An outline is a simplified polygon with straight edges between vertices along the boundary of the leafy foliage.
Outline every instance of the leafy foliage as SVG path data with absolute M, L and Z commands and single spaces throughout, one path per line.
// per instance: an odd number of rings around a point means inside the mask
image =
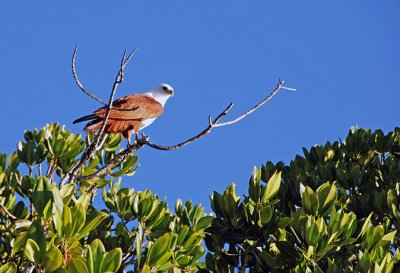
M 305 156 L 297 156 L 289 165 L 268 162 L 260 168 L 255 168 L 249 181 L 248 193 L 242 198 L 236 194 L 236 185 L 231 183 L 223 193 L 214 192 L 210 199 L 214 215 L 207 215 L 200 206 L 178 200 L 172 212 L 165 202 L 148 190 L 140 192 L 121 187 L 122 176 L 135 174 L 138 158 L 134 154 L 118 165 L 113 165 L 109 175 L 91 176 L 114 159 L 120 150 L 121 136 L 111 134 L 80 171 L 79 176 L 90 176 L 90 180 L 81 179 L 76 183 L 67 175 L 79 161 L 82 153 L 92 138 L 83 141 L 81 135 L 72 134 L 57 124 L 50 124 L 40 130 L 26 131 L 15 152 L 10 155 L 0 154 L 0 273 L 27 272 L 65 273 L 138 272 L 319 272 L 400 272 L 399 236 L 397 232 L 400 224 L 400 128 L 386 135 L 379 130 L 352 129 L 345 140 L 303 150 Z M 92 203 L 102 193 L 103 208 L 98 208 Z M 204 243 L 208 250 L 204 263 L 199 261 L 205 253 Z
M 316 146 L 308 150 L 303 148 L 304 156 L 298 156 L 287 166 L 281 162 L 275 164 L 268 162 L 259 169 L 255 169 L 250 179 L 248 194 L 241 200 L 236 194 L 234 184 L 230 185 L 223 194 L 214 192 L 211 198 L 211 203 L 215 216 L 205 240 L 209 252 L 206 257 L 207 269 L 214 272 L 294 272 L 360 272 L 364 273 L 381 272 L 400 272 L 399 236 L 398 232 L 400 221 L 399 206 L 400 184 L 400 129 L 398 128 L 386 135 L 380 130 L 374 131 L 352 128 L 344 142 L 327 143 L 323 146 Z
M 74 272 L 85 273 L 120 272 L 195 272 L 205 266 L 198 261 L 205 251 L 202 246 L 205 230 L 211 223 L 212 217 L 205 214 L 204 209 L 197 205 L 193 206 L 190 201 L 183 204 L 179 199 L 174 212 L 170 211 L 165 201 L 160 201 L 157 195 L 153 195 L 150 191 L 136 192 L 132 189 L 120 188 L 122 175 L 133 175 L 136 169 L 137 157 L 132 155 L 120 164 L 114 167 L 109 177 L 103 176 L 73 184 L 66 175 L 78 162 L 82 152 L 88 144 L 83 141 L 81 135 L 72 134 L 57 124 L 50 124 L 40 130 L 25 131 L 24 140 L 19 143 L 16 151 L 9 156 L 0 153 L 0 259 L 1 263 L 0 272 L 38 272 L 55 273 Z M 119 151 L 121 138 L 117 135 L 108 135 L 104 144 L 88 162 L 78 175 L 89 175 L 94 173 L 114 158 Z M 100 210 L 93 203 L 99 189 L 103 191 L 104 208 Z

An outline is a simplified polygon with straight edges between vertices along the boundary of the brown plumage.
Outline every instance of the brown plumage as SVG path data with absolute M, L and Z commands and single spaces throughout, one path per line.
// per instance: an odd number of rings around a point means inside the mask
M 149 92 L 142 94 L 132 94 L 118 99 L 113 102 L 111 111 L 105 127 L 104 133 L 120 133 L 124 138 L 129 140 L 132 133 L 136 133 L 136 139 L 138 131 L 149 125 L 159 116 L 163 113 L 164 105 L 168 98 L 173 95 L 173 91 L 172 87 L 166 84 L 162 84 Z M 93 114 L 82 117 L 74 121 L 73 124 L 84 121 L 91 121 L 85 125 L 84 130 L 87 134 L 92 134 L 101 129 L 105 115 L 107 111 L 107 107 L 105 106 L 94 111 Z

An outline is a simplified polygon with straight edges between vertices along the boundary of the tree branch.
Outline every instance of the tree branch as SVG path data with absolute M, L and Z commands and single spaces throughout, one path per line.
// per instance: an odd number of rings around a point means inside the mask
M 283 80 L 279 80 L 277 87 L 272 91 L 268 97 L 267 95 L 267 97 L 252 108 L 240 116 L 233 120 L 222 123 L 216 124 L 215 123 L 213 127 L 221 127 L 233 124 L 241 120 L 254 112 L 263 105 L 270 100 L 282 89 L 291 90 L 289 91 L 294 91 L 296 90 L 292 88 L 288 88 L 283 86 L 284 82 Z
M 230 111 L 233 106 L 233 103 L 230 103 L 225 109 L 225 110 L 220 113 L 212 122 L 211 120 L 211 116 L 209 116 L 209 123 L 208 127 L 198 134 L 192 137 L 187 140 L 175 145 L 171 146 L 161 146 L 153 143 L 148 140 L 146 141 L 146 145 L 159 150 L 166 150 L 166 151 L 170 150 L 174 150 L 180 148 L 196 141 L 211 132 L 211 131 L 218 123 L 222 118 L 224 116 Z
M 259 103 L 249 110 L 240 116 L 235 119 L 226 122 L 220 123 L 218 122 L 233 108 L 233 103 L 229 104 L 213 121 L 210 115 L 208 118 L 209 125 L 202 131 L 196 135 L 178 144 L 170 146 L 162 146 L 154 143 L 150 141 L 148 137 L 142 134 L 142 138 L 135 142 L 135 144 L 129 147 L 120 153 L 116 155 L 114 159 L 109 162 L 93 174 L 85 176 L 77 177 L 77 181 L 90 180 L 103 176 L 110 174 L 112 169 L 122 163 L 128 156 L 132 156 L 134 152 L 140 149 L 145 145 L 146 145 L 155 149 L 168 151 L 178 149 L 182 147 L 190 144 L 194 142 L 203 137 L 211 132 L 213 128 L 227 126 L 235 123 L 250 115 L 274 97 L 280 90 L 284 90 L 295 91 L 295 89 L 286 87 L 284 85 L 284 80 L 279 80 L 278 84 L 272 92 L 264 99 Z
M 185 141 L 175 145 L 171 146 L 161 146 L 148 141 L 145 143 L 146 145 L 159 150 L 174 150 L 180 148 L 189 144 L 203 137 L 207 134 L 210 133 L 213 128 L 227 126 L 235 123 L 241 120 L 254 112 L 267 102 L 273 98 L 279 91 L 283 89 L 293 91 L 296 89 L 284 87 L 284 81 L 280 79 L 276 87 L 266 98 L 249 110 L 237 118 L 233 120 L 222 123 L 219 123 L 220 119 L 228 113 L 233 106 L 233 102 L 222 112 L 218 115 L 216 119 L 212 120 L 210 115 L 208 119 L 210 125 L 204 130 L 197 135 Z
M 71 172 L 66 174 L 62 179 L 60 183 L 61 188 L 68 179 L 73 183 L 76 177 L 78 172 L 82 169 L 87 160 L 92 156 L 95 151 L 99 149 L 99 145 L 103 143 L 101 140 L 111 111 L 114 98 L 116 92 L 119 84 L 123 82 L 124 74 L 124 69 L 135 53 L 136 49 L 130 53 L 128 57 L 126 57 L 126 49 L 124 52 L 123 56 L 121 60 L 120 68 L 116 76 L 111 92 L 109 99 L 109 102 L 106 106 L 106 112 L 103 121 L 102 126 L 96 135 L 93 141 L 87 148 L 83 153 L 79 161 L 72 170 Z M 72 62 L 73 72 L 75 80 L 77 79 L 74 65 L 77 47 L 76 46 L 73 56 Z M 97 100 L 95 96 L 86 91 L 86 90 L 81 88 L 86 94 L 90 94 L 89 96 L 93 97 Z M 79 87 L 84 86 L 78 84 Z M 78 79 L 77 83 L 80 83 Z
M 112 169 L 119 165 L 120 164 L 128 158 L 128 157 L 133 155 L 134 153 L 145 145 L 147 137 L 142 137 L 142 138 L 138 140 L 135 144 L 129 147 L 123 151 L 118 154 L 104 166 L 101 168 L 96 172 L 90 175 L 76 177 L 77 181 L 83 181 L 90 180 L 103 176 L 110 174 Z
M 4 212 L 7 216 L 13 220 L 15 220 L 18 218 L 12 214 L 12 213 L 8 211 L 6 207 L 1 203 L 0 202 L 0 207 Z
M 72 73 L 75 81 L 78 86 L 85 94 L 94 99 L 102 104 L 106 106 L 107 104 L 102 100 L 94 95 L 88 91 L 84 87 L 81 83 L 77 75 L 75 65 L 75 61 L 78 48 L 78 45 L 76 45 L 76 46 L 73 53 L 72 60 Z
M 105 106 L 108 106 L 104 101 L 91 93 L 83 86 L 79 79 L 76 71 L 75 64 L 76 56 L 78 48 L 78 45 L 76 45 L 76 46 L 73 53 L 72 60 L 72 73 L 75 81 L 78 86 L 85 94 L 94 99 L 100 103 Z M 125 111 L 130 111 L 135 110 L 138 108 L 126 109 L 128 108 L 121 109 L 123 108 L 111 108 L 112 110 Z M 128 58 L 130 59 L 136 51 L 136 48 L 130 55 Z M 126 62 L 127 63 L 129 60 L 126 61 Z M 124 64 L 125 66 L 127 65 L 125 64 Z

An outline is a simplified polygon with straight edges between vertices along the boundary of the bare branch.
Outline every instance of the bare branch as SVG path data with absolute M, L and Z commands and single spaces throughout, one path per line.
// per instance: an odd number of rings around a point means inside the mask
M 13 220 L 15 220 L 18 218 L 15 216 L 10 212 L 8 210 L 1 202 L 0 205 L 1 210 L 3 210 L 6 215 Z
M 204 130 L 197 135 L 187 140 L 176 145 L 170 146 L 161 146 L 148 141 L 145 143 L 146 145 L 159 150 L 174 150 L 180 148 L 189 144 L 203 137 L 207 134 L 210 133 L 213 128 L 227 126 L 235 123 L 246 117 L 254 112 L 271 99 L 282 89 L 294 91 L 296 89 L 288 88 L 283 86 L 284 81 L 280 79 L 276 87 L 266 98 L 249 110 L 237 118 L 233 120 L 221 123 L 219 123 L 220 119 L 227 114 L 233 106 L 232 102 L 213 122 L 211 116 L 208 117 L 209 126 Z
M 287 88 L 283 86 L 284 82 L 283 79 L 281 82 L 281 79 L 278 83 L 277 87 L 271 92 L 269 96 L 268 96 L 263 100 L 248 111 L 243 114 L 235 119 L 230 121 L 225 122 L 223 123 L 215 124 L 214 127 L 221 127 L 225 126 L 230 125 L 237 122 L 246 117 L 254 112 L 263 105 L 270 100 L 282 89 L 290 90 L 294 91 L 296 89 L 288 88 Z
M 78 86 L 85 94 L 94 99 L 102 104 L 106 106 L 107 104 L 102 100 L 91 93 L 85 89 L 83 85 L 81 83 L 77 75 L 75 65 L 75 61 L 78 48 L 78 45 L 76 45 L 76 46 L 73 53 L 72 60 L 72 73 L 75 81 Z
M 85 176 L 82 176 L 75 178 L 79 181 L 83 181 L 90 180 L 103 176 L 110 174 L 112 169 L 119 165 L 135 152 L 141 148 L 146 144 L 147 137 L 143 137 L 137 141 L 134 145 L 130 146 L 126 149 L 118 154 L 104 166 L 96 172 L 93 174 Z
M 129 62 L 135 53 L 136 53 L 137 49 L 134 49 L 128 56 L 124 62 L 124 69 L 125 67 Z
M 209 117 L 209 126 L 201 132 L 193 137 L 192 137 L 187 140 L 175 145 L 171 146 L 161 146 L 153 143 L 148 140 L 146 141 L 146 145 L 159 150 L 166 150 L 166 151 L 170 150 L 174 150 L 182 147 L 192 143 L 203 137 L 209 133 L 210 133 L 213 128 L 217 125 L 221 118 L 227 114 L 231 109 L 233 106 L 233 102 L 226 107 L 224 111 L 222 111 L 211 123 L 211 117 Z
M 124 52 L 123 56 L 121 60 L 120 68 L 116 76 L 110 95 L 108 104 L 106 104 L 106 112 L 100 129 L 97 133 L 93 141 L 87 148 L 83 153 L 79 161 L 75 166 L 70 173 L 66 174 L 62 179 L 60 183 L 61 188 L 68 179 L 73 183 L 77 174 L 82 168 L 89 158 L 91 158 L 94 152 L 99 149 L 99 146 L 103 144 L 103 133 L 107 124 L 110 113 L 112 109 L 112 105 L 114 98 L 116 92 L 119 84 L 122 83 L 124 75 L 124 70 L 127 64 L 130 60 L 136 51 L 136 49 L 131 52 L 126 59 L 126 49 Z M 75 70 L 75 65 L 74 65 L 77 47 L 76 47 L 74 52 L 73 59 L 73 73 Z M 78 86 L 82 86 L 78 84 Z
M 278 84 L 274 90 L 263 100 L 252 108 L 237 118 L 233 120 L 222 123 L 218 122 L 233 108 L 233 103 L 229 104 L 213 121 L 210 115 L 208 118 L 208 126 L 202 131 L 198 134 L 192 137 L 187 140 L 175 145 L 171 146 L 164 146 L 158 145 L 150 141 L 148 137 L 143 134 L 142 138 L 135 142 L 135 144 L 129 147 L 120 153 L 116 155 L 114 159 L 93 174 L 85 176 L 77 177 L 77 181 L 91 180 L 97 178 L 101 176 L 105 176 L 110 174 L 112 169 L 119 165 L 136 151 L 140 149 L 145 145 L 146 145 L 155 149 L 168 151 L 178 149 L 182 147 L 192 143 L 203 137 L 211 132 L 213 128 L 227 126 L 235 123 L 248 116 L 274 97 L 281 89 L 293 91 L 296 89 L 288 88 L 283 86 L 284 81 L 279 80 Z
M 105 106 L 107 106 L 107 104 L 102 100 L 85 89 L 78 78 L 75 66 L 76 55 L 77 53 L 78 45 L 76 45 L 73 55 L 72 60 L 72 71 L 74 79 L 79 88 L 87 95 L 92 98 L 99 102 Z M 112 107 L 111 110 L 124 111 L 132 111 L 138 109 L 138 107 L 134 108 L 116 108 Z M 136 48 L 128 57 L 128 59 L 124 61 L 124 63 L 121 62 L 121 66 L 126 66 L 127 62 L 129 62 L 129 61 L 136 51 Z M 124 53 L 124 59 L 126 54 L 126 53 L 126 49 Z M 121 81 L 122 83 L 122 78 Z

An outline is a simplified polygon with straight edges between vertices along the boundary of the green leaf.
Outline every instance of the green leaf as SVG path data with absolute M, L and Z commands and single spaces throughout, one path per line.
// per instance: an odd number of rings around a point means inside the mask
M 135 170 L 133 171 L 131 171 L 131 170 L 137 162 L 138 158 L 137 156 L 132 156 L 130 157 L 122 163 L 122 166 L 119 171 L 112 173 L 111 172 L 111 176 L 116 177 L 121 176 L 121 175 L 130 173 L 130 175 L 134 175 L 133 174 Z
M 58 269 L 52 272 L 53 273 L 71 273 L 66 270 L 67 269 L 62 268 L 58 268 Z
M 302 204 L 306 211 L 315 215 L 319 208 L 317 196 L 313 190 L 308 186 L 306 186 L 302 199 Z
M 388 241 L 392 242 L 394 239 L 395 235 L 397 231 L 395 230 L 391 232 L 386 234 L 386 235 L 383 236 L 381 240 L 384 241 Z
M 159 259 L 157 262 L 156 267 L 159 270 L 164 272 L 169 271 L 167 270 L 173 266 L 173 264 L 169 262 L 168 261 L 172 255 L 172 251 L 170 250 L 169 250 L 163 254 Z
M 292 244 L 286 241 L 277 241 L 276 244 L 279 250 L 285 258 L 286 260 L 291 261 L 297 261 L 302 258 L 301 257 L 300 254 Z
M 35 252 L 30 252 L 30 254 L 37 254 L 37 256 L 34 256 L 35 258 L 36 263 L 43 263 L 46 252 L 46 239 L 42 225 L 37 221 L 36 220 L 32 222 L 32 223 L 28 230 L 28 234 L 27 246 L 30 239 L 31 240 L 36 244 L 34 244 L 30 243 L 29 250 Z M 35 251 L 38 250 L 38 253 Z M 37 245 L 37 249 L 36 248 Z
M 266 190 L 262 199 L 262 202 L 265 203 L 273 197 L 278 191 L 280 187 L 281 181 L 281 172 L 279 172 L 275 171 L 275 172 L 269 180 L 267 184 Z
M 250 250 L 255 257 L 257 261 L 257 264 L 260 269 L 258 272 L 268 272 L 270 267 L 272 267 L 273 261 L 272 255 L 255 247 L 252 247 Z M 226 270 L 221 272 L 230 272 Z
M 362 256 L 360 255 L 363 253 L 360 253 L 358 258 L 359 258 L 359 264 L 360 272 L 363 273 L 368 273 L 370 268 L 371 268 L 372 262 L 369 254 L 367 250 L 364 250 L 364 254 Z M 361 256 L 361 258 L 360 257 Z
M 37 264 L 41 263 L 40 258 L 40 250 L 38 244 L 33 240 L 28 238 L 27 241 L 24 251 L 24 253 L 28 260 L 32 262 Z
M 63 209 L 62 216 L 62 229 L 64 236 L 68 238 L 72 236 L 72 223 L 71 208 L 66 205 L 65 204 Z
M 18 147 L 18 151 L 17 149 L 19 160 L 29 166 L 33 166 L 35 161 L 34 155 L 35 143 L 33 140 L 30 140 L 25 143 L 23 142 L 19 142 Z
M 183 226 L 179 231 L 178 235 L 178 239 L 177 241 L 178 245 L 180 245 L 184 242 L 189 231 L 189 226 Z
M 70 273 L 89 273 L 88 269 L 82 258 L 78 257 L 74 257 L 71 261 L 67 268 Z
M 259 226 L 261 227 L 269 223 L 272 217 L 273 211 L 270 205 L 263 207 L 260 213 L 260 217 Z
M 259 201 L 261 189 L 260 188 L 260 181 L 262 173 L 262 170 L 255 167 L 254 168 L 249 183 L 249 195 L 254 202 L 258 202 Z
M 63 205 L 64 205 L 62 197 L 59 189 L 55 186 L 52 187 L 53 199 L 53 203 L 56 210 L 61 214 L 62 214 L 63 209 Z
M 26 244 L 27 238 L 28 240 L 28 235 L 27 231 L 23 231 L 25 232 L 21 232 L 16 239 L 15 238 L 14 245 L 12 251 L 12 256 L 16 254 L 16 253 L 24 248 Z
M 67 205 L 71 199 L 75 191 L 76 184 L 68 184 L 64 186 L 63 186 L 60 191 L 61 196 L 65 205 Z
M 97 227 L 108 215 L 104 212 L 98 212 L 98 214 L 92 219 L 84 225 L 84 226 L 79 233 L 75 236 L 77 240 L 79 240 L 89 233 L 91 231 Z
M 116 248 L 112 250 L 105 255 L 102 262 L 101 261 L 100 271 L 101 273 L 104 272 L 117 272 L 122 263 L 122 252 L 121 248 Z
M 373 213 L 370 213 L 370 214 L 365 220 L 361 230 L 358 236 L 356 237 L 358 238 L 362 237 L 367 230 L 368 230 L 369 226 L 371 223 L 371 218 Z
M 334 263 L 334 260 L 332 260 L 328 258 L 327 257 L 328 263 L 328 268 L 327 273 L 340 273 L 341 271 L 338 266 Z
M 319 238 L 319 233 L 318 228 L 316 224 L 315 220 L 313 216 L 308 216 L 308 218 L 306 224 L 306 229 L 305 233 L 306 237 L 306 241 L 308 245 L 316 246 L 317 243 Z
M 336 198 L 336 186 L 332 183 L 331 185 L 328 181 L 319 187 L 316 192 L 318 198 L 319 204 L 319 213 L 324 216 L 329 213 L 329 212 L 328 208 L 335 202 Z
M 86 192 L 84 192 L 84 194 L 83 192 L 79 198 L 77 203 L 81 204 L 83 208 L 85 211 L 89 209 L 88 208 L 92 198 L 92 195 Z
M 51 246 L 48 250 L 45 256 L 44 264 L 46 273 L 47 272 L 50 273 L 54 271 L 61 266 L 63 258 L 62 255 L 61 251 L 56 247 L 55 246 Z
M 172 239 L 172 234 L 170 233 L 166 233 L 155 241 L 151 246 L 148 253 L 148 260 L 147 262 L 150 267 L 156 266 L 160 266 L 159 260 L 168 252 Z
M 196 225 L 195 229 L 197 230 L 204 229 L 210 226 L 214 217 L 212 216 L 205 216 L 201 218 Z
M 74 234 L 78 233 L 82 228 L 85 224 L 86 216 L 85 212 L 81 204 L 78 203 L 72 208 L 71 213 L 72 224 L 71 227 L 71 233 Z
M 90 245 L 87 245 L 88 251 L 87 262 L 88 268 L 90 273 L 98 273 L 100 270 L 101 263 L 103 259 L 103 257 L 105 253 L 105 249 L 103 244 L 99 239 L 95 239 Z
M 277 222 L 277 226 L 280 228 L 284 228 L 292 222 L 293 218 L 289 217 L 283 217 Z
M 33 195 L 33 204 L 37 213 L 41 216 L 43 216 L 43 213 L 44 209 L 48 202 L 50 202 L 53 196 L 53 194 L 47 178 L 42 176 L 38 179 Z
M 144 273 L 150 273 L 151 271 L 150 267 L 148 266 L 150 265 L 145 264 L 144 265 L 141 271 L 139 272 Z
M 5 264 L 0 267 L 0 273 L 16 273 L 17 271 L 17 266 L 14 262 L 10 262 Z

